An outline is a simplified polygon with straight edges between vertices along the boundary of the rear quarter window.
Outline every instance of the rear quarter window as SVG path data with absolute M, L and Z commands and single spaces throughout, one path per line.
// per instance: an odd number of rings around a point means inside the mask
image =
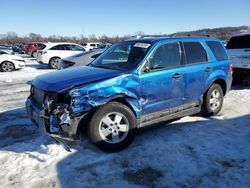
M 184 47 L 185 51 L 186 60 L 186 64 L 194 64 L 198 63 L 207 62 L 208 58 L 207 59 L 207 54 L 205 50 L 201 44 L 200 42 L 183 42 Z
M 220 42 L 216 41 L 207 41 L 206 43 L 209 47 L 218 61 L 228 60 L 228 56 L 224 48 Z

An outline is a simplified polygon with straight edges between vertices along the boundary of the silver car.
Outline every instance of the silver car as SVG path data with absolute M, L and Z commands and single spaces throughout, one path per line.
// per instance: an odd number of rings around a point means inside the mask
M 100 55 L 107 49 L 105 48 L 103 49 L 97 49 L 86 52 L 84 52 L 65 58 L 58 61 L 58 65 L 57 68 L 60 69 L 64 69 L 70 67 L 75 67 L 79 66 L 88 65 L 90 63 Z

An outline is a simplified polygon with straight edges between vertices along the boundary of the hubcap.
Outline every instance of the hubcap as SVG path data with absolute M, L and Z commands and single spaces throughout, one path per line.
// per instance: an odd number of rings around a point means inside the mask
M 210 106 L 213 111 L 216 111 L 219 107 L 221 103 L 220 98 L 220 93 L 219 91 L 215 89 L 211 94 L 210 101 Z
M 112 112 L 103 117 L 99 125 L 99 133 L 102 139 L 106 142 L 111 143 L 113 144 L 118 143 L 125 139 L 128 133 L 129 129 L 129 123 L 127 119 L 123 114 L 116 112 Z
M 12 63 L 8 62 L 4 62 L 2 65 L 2 70 L 6 72 L 11 72 L 14 68 Z

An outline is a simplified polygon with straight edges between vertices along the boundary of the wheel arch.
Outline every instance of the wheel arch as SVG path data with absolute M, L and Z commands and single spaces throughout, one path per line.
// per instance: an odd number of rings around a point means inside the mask
M 136 110 L 134 109 L 132 104 L 127 100 L 125 100 L 127 99 L 122 97 L 118 97 L 116 98 L 115 98 L 109 101 L 110 102 L 118 102 L 123 104 L 130 108 L 134 114 L 137 119 L 138 117 L 138 112 L 134 111 Z
M 88 125 L 91 119 L 94 114 L 100 107 L 109 103 L 110 102 L 117 102 L 122 104 L 126 106 L 132 111 L 135 116 L 136 119 L 139 119 L 141 115 L 141 111 L 138 110 L 135 103 L 134 99 L 127 96 L 128 97 L 121 96 L 117 96 L 99 105 L 92 107 L 92 109 L 85 115 L 87 116 L 83 116 L 79 122 L 79 125 L 77 129 L 77 134 L 81 133 L 82 132 L 86 132 L 88 127 Z
M 49 59 L 49 64 L 53 58 L 57 58 L 61 59 L 62 58 L 58 56 L 54 56 Z
M 217 79 L 211 84 L 216 84 L 220 85 L 223 91 L 224 96 L 225 96 L 227 89 L 227 85 L 225 80 L 221 79 Z

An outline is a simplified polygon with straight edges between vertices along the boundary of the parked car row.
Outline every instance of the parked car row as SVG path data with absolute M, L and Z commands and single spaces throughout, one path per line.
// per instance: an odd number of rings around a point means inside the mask
M 104 44 L 100 45 L 99 46 L 98 48 L 94 48 L 88 51 L 87 52 L 86 47 L 73 43 L 44 43 L 44 47 L 45 46 L 42 50 L 38 50 L 38 54 L 37 59 L 38 63 L 48 64 L 49 67 L 53 69 L 61 69 L 72 66 L 77 66 L 86 65 L 88 64 L 104 51 L 112 45 L 108 44 Z
M 69 67 L 74 65 L 75 66 L 87 65 L 89 63 L 109 47 L 112 45 L 109 43 L 102 44 L 100 43 L 87 43 L 85 48 L 84 46 L 78 44 L 72 43 L 38 43 L 34 42 L 27 45 L 27 53 L 31 56 L 37 59 L 38 63 L 47 64 L 49 68 L 56 69 L 61 69 Z M 13 55 L 16 53 L 21 54 L 25 53 L 25 46 L 20 44 L 16 44 L 12 46 L 6 45 L 0 45 L 0 55 L 6 54 Z M 20 65 L 20 66 L 14 62 L 7 60 L 4 64 L 0 64 L 0 65 L 6 68 L 0 69 L 3 71 L 12 71 L 16 69 L 22 68 L 24 66 Z M 19 56 L 8 56 L 16 59 L 20 59 Z M 62 60 L 63 58 L 68 58 L 64 60 Z M 89 46 L 88 50 L 85 49 Z M 5 66 L 8 65 L 9 69 Z M 59 64 L 58 60 L 61 60 Z M 7 56 L 2 56 L 6 58 Z M 11 64 L 7 62 L 12 62 Z M 96 44 L 94 45 L 91 44 Z M 71 58 L 72 55 L 72 60 Z

